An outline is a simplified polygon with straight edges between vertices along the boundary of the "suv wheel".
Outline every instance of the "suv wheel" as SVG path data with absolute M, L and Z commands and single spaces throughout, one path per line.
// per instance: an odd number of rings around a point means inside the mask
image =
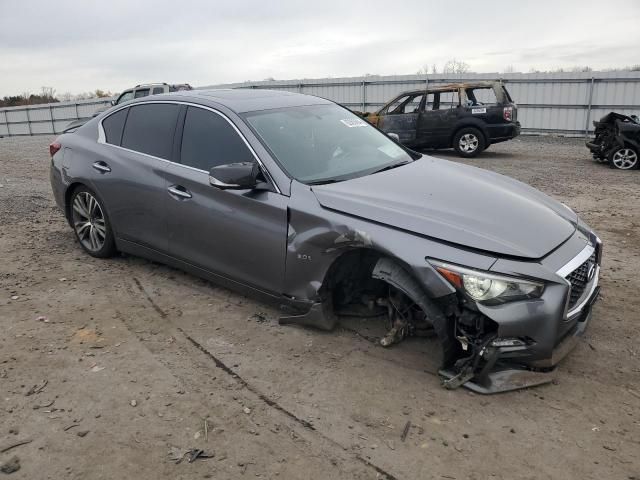
M 104 258 L 112 256 L 116 252 L 114 237 L 103 203 L 94 192 L 86 187 L 83 186 L 76 189 L 73 193 L 71 199 L 71 223 L 77 238 L 81 246 L 86 252 L 92 256 L 100 258 Z
M 454 148 L 460 156 L 467 158 L 475 157 L 477 155 L 485 149 L 485 142 L 483 134 L 478 129 L 471 127 L 467 127 L 458 131 L 454 137 L 453 144 Z
M 638 152 L 634 148 L 630 147 L 624 147 L 615 149 L 611 152 L 609 157 L 610 167 L 625 170 L 629 170 L 638 168 Z

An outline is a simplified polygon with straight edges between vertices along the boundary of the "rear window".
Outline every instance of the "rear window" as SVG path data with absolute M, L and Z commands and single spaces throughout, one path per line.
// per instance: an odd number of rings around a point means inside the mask
M 466 89 L 466 94 L 467 98 L 468 106 L 485 105 L 494 105 L 498 103 L 497 97 L 493 88 L 489 87 L 490 88 L 470 88 Z
M 173 138 L 180 106 L 175 104 L 149 104 L 130 107 L 122 138 L 122 147 L 161 158 L 170 160 L 172 150 Z
M 164 87 L 154 87 L 152 93 L 154 95 L 160 94 L 164 93 Z
M 148 88 L 146 89 L 140 89 L 135 91 L 135 93 L 134 97 L 137 98 L 144 97 L 149 95 L 150 90 Z
M 109 116 L 102 121 L 103 131 L 104 129 L 106 143 L 120 146 L 125 121 L 127 117 L 128 108 L 125 108 Z

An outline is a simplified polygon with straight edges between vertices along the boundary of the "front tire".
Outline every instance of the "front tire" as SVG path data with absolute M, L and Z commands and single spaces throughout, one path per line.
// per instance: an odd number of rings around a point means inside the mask
M 84 186 L 80 186 L 73 193 L 71 197 L 71 224 L 77 239 L 83 249 L 91 256 L 99 258 L 106 258 L 114 255 L 116 251 L 114 236 L 104 205 L 95 192 Z
M 626 147 L 617 148 L 611 151 L 609 158 L 610 167 L 625 170 L 637 169 L 639 165 L 638 152 L 634 147 Z
M 454 137 L 453 142 L 453 147 L 460 156 L 464 158 L 471 158 L 476 156 L 485 149 L 486 142 L 482 133 L 478 129 L 471 127 L 467 127 L 459 130 Z

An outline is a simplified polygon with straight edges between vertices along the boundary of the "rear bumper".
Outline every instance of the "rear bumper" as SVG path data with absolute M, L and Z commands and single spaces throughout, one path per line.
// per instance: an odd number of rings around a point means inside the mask
M 512 122 L 514 123 L 490 125 L 487 125 L 487 129 L 490 143 L 497 143 L 515 138 L 521 133 L 521 127 L 520 122 Z

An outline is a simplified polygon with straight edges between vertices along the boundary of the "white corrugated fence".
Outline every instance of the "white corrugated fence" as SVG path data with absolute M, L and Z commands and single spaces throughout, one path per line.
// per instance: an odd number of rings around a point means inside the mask
M 563 135 L 584 135 L 593 130 L 592 121 L 598 119 L 610 111 L 626 114 L 640 114 L 640 72 L 582 72 L 578 73 L 494 74 L 471 74 L 457 75 L 445 74 L 423 75 L 377 76 L 249 82 L 209 86 L 199 88 L 255 88 L 278 89 L 320 96 L 335 101 L 355 110 L 373 111 L 403 91 L 424 88 L 428 85 L 477 80 L 502 80 L 519 108 L 518 118 L 522 125 L 524 133 L 547 133 Z M 73 120 L 90 117 L 96 109 L 108 105 L 109 99 L 96 99 L 84 101 L 48 104 L 25 107 L 0 108 L 0 136 L 26 135 L 59 133 Z

